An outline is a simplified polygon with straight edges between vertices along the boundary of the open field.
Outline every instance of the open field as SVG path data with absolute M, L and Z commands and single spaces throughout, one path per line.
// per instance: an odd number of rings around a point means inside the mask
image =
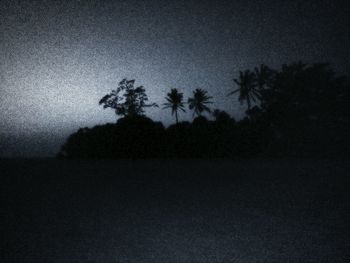
M 1 262 L 65 262 L 272 262 L 350 262 L 350 229 L 348 225 L 350 206 L 350 163 L 345 160 L 241 160 L 234 161 L 216 160 L 198 160 L 98 161 L 60 161 L 47 159 L 43 160 L 0 160 L 2 213 L 1 218 Z

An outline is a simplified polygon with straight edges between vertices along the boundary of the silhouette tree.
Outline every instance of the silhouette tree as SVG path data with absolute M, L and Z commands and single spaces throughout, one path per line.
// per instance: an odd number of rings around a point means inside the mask
M 255 67 L 254 70 L 255 75 L 256 79 L 256 84 L 259 91 L 261 92 L 265 89 L 271 86 L 273 81 L 273 78 L 276 72 L 267 66 L 263 64 L 262 63 L 259 67 Z
M 211 112 L 210 108 L 206 105 L 212 103 L 212 101 L 209 101 L 213 98 L 212 97 L 207 95 L 207 91 L 206 91 L 202 89 L 195 89 L 197 90 L 193 91 L 193 97 L 188 99 L 189 109 L 194 111 L 193 113 L 193 117 L 196 113 L 198 117 L 201 116 L 202 112 Z
M 345 124 L 347 104 L 344 99 L 349 93 L 349 84 L 344 76 L 336 76 L 335 72 L 329 68 L 329 64 L 321 63 L 308 65 L 300 62 L 283 65 L 281 70 L 276 72 L 271 87 L 265 89 L 262 95 L 262 99 L 261 108 L 263 111 L 259 118 L 263 118 L 264 123 L 269 123 L 268 127 L 273 133 L 278 134 L 278 140 L 282 143 L 284 151 L 306 154 L 311 151 L 318 152 L 322 152 L 322 149 L 340 149 L 347 143 L 340 143 L 345 141 L 346 135 Z M 255 113 L 255 118 L 259 115 Z
M 252 109 L 251 108 L 252 101 L 255 102 L 260 98 L 260 92 L 257 85 L 256 75 L 252 71 L 248 70 L 243 71 L 245 72 L 240 71 L 239 79 L 234 79 L 234 81 L 239 87 L 239 88 L 229 93 L 228 95 L 232 95 L 238 92 L 239 92 L 239 100 L 242 104 L 244 100 L 245 101 L 247 102 L 248 110 Z
M 161 158 L 164 154 L 164 139 L 165 131 L 164 127 L 160 122 L 156 122 L 145 116 L 140 115 L 132 118 L 121 118 L 114 124 L 109 123 L 104 125 L 100 125 L 90 128 L 85 128 L 81 129 L 69 136 L 66 142 L 62 147 L 58 157 L 64 159 L 73 159 L 84 158 L 93 159 L 145 158 Z
M 228 113 L 224 111 L 219 109 L 215 109 L 212 113 L 212 115 L 215 119 L 216 122 L 227 122 L 233 120 L 234 120 Z
M 179 109 L 185 112 L 184 104 L 183 99 L 183 93 L 179 93 L 177 89 L 171 89 L 171 92 L 167 94 L 168 95 L 164 98 L 168 101 L 162 105 L 164 105 L 163 109 L 167 108 L 171 108 L 172 112 L 172 115 L 176 114 L 175 115 L 176 120 L 176 124 L 178 124 L 178 111 Z
M 103 105 L 104 108 L 110 108 L 115 109 L 115 114 L 125 117 L 133 117 L 145 114 L 144 113 L 144 108 L 149 107 L 158 107 L 157 103 L 147 104 L 148 97 L 143 86 L 134 87 L 135 80 L 130 80 L 124 79 L 118 84 L 118 88 L 116 90 L 112 90 L 109 94 L 105 95 L 99 102 L 100 105 Z
M 69 137 L 58 155 L 59 158 L 197 158 L 273 156 L 311 156 L 321 154 L 348 156 L 350 152 L 350 105 L 350 84 L 347 76 L 338 76 L 327 64 L 321 63 L 309 65 L 300 62 L 284 65 L 278 70 L 273 70 L 264 65 L 251 70 L 241 71 L 239 79 L 234 80 L 240 87 L 229 94 L 240 92 L 239 100 L 248 103 L 247 117 L 237 122 L 227 113 L 218 109 L 212 111 L 208 106 L 212 99 L 204 89 L 196 89 L 188 100 L 189 107 L 195 117 L 192 122 L 178 122 L 178 110 L 185 111 L 183 96 L 177 89 L 171 89 L 165 98 L 164 108 L 171 108 L 173 114 L 176 118 L 176 124 L 166 128 L 160 122 L 155 122 L 143 115 L 144 107 L 153 107 L 157 104 L 146 104 L 147 98 L 144 87 L 134 88 L 134 80 L 121 80 L 118 88 L 100 100 L 100 104 L 115 109 L 117 115 L 128 117 L 119 119 L 116 123 L 80 129 Z M 202 112 L 211 112 L 216 121 L 210 121 L 203 116 Z M 259 105 L 253 103 L 259 100 Z

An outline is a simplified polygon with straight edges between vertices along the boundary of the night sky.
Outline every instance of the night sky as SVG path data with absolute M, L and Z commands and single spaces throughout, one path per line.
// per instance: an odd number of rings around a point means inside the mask
M 208 90 L 215 102 L 213 106 L 227 111 L 237 119 L 242 118 L 245 108 L 238 103 L 236 97 L 226 97 L 227 93 L 234 87 L 232 79 L 237 76 L 237 72 L 264 63 L 272 67 L 298 60 L 309 62 L 330 62 L 336 70 L 347 74 L 350 70 L 350 8 L 347 0 L 339 1 L 330 0 L 286 1 L 273 0 L 261 1 L 238 0 L 225 1 L 111 1 L 13 1 L 0 0 L 0 156 L 51 156 L 55 154 L 68 135 L 80 127 L 91 126 L 116 121 L 116 116 L 111 109 L 104 110 L 97 104 L 100 98 L 114 88 L 122 78 L 136 79 L 136 85 L 144 85 L 151 101 L 161 104 L 170 88 L 176 88 L 183 92 L 186 99 L 198 87 Z M 169 110 L 153 109 L 147 112 L 148 116 L 167 125 L 174 122 Z M 180 119 L 189 119 L 191 114 L 180 115 Z

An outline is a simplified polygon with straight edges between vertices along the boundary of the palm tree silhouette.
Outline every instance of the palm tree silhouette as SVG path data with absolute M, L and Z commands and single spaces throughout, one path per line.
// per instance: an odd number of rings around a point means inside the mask
M 202 89 L 195 89 L 197 90 L 193 91 L 193 97 L 188 99 L 189 109 L 194 111 L 193 114 L 193 115 L 197 114 L 197 116 L 201 116 L 202 112 L 211 112 L 210 108 L 207 106 L 206 105 L 206 104 L 210 104 L 213 102 L 209 100 L 213 98 L 212 97 L 207 95 L 207 91 L 206 91 Z
M 162 105 L 164 105 L 163 109 L 167 108 L 171 108 L 172 112 L 172 115 L 176 114 L 175 115 L 176 120 L 176 124 L 178 124 L 178 111 L 179 109 L 185 112 L 184 104 L 183 99 L 183 93 L 179 93 L 177 89 L 171 89 L 171 92 L 167 93 L 167 96 L 164 98 L 168 101 Z
M 234 79 L 234 81 L 239 87 L 239 88 L 229 93 L 228 95 L 232 95 L 238 92 L 239 92 L 239 100 L 241 103 L 245 100 L 247 102 L 248 110 L 250 110 L 252 101 L 255 102 L 261 97 L 260 92 L 257 85 L 256 75 L 252 71 L 248 70 L 243 71 L 245 72 L 240 71 L 239 79 Z
M 254 68 L 254 71 L 256 79 L 256 83 L 259 90 L 260 91 L 264 90 L 265 88 L 270 86 L 271 84 L 272 79 L 274 75 L 274 71 L 267 66 L 263 64 L 261 64 L 259 68 L 257 67 Z

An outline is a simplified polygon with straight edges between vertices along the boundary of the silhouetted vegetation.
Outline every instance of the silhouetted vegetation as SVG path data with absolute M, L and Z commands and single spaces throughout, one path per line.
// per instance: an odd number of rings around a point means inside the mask
M 239 92 L 239 98 L 238 98 L 240 102 L 246 101 L 248 107 L 248 111 L 251 107 L 252 101 L 257 103 L 257 99 L 260 99 L 260 95 L 258 89 L 256 76 L 253 71 L 252 73 L 250 70 L 245 70 L 244 72 L 240 71 L 239 79 L 234 79 L 234 82 L 240 87 L 229 93 L 229 95 L 232 95 Z
M 172 112 L 172 115 L 174 115 L 175 113 L 176 123 L 178 123 L 178 111 L 181 110 L 184 112 L 185 112 L 184 104 L 183 99 L 183 93 L 179 93 L 177 89 L 171 89 L 171 92 L 167 94 L 167 96 L 165 99 L 168 101 L 162 105 L 164 105 L 163 109 L 170 108 L 171 108 Z
M 125 117 L 130 117 L 142 115 L 144 114 L 144 108 L 149 107 L 158 107 L 156 103 L 148 104 L 147 105 L 148 97 L 146 94 L 144 86 L 134 87 L 135 80 L 131 80 L 123 79 L 119 84 L 117 89 L 112 91 L 108 94 L 103 97 L 99 102 L 100 106 L 102 104 L 104 108 L 110 108 L 114 109 L 116 114 Z
M 167 94 L 165 108 L 171 108 L 177 123 L 166 128 L 159 122 L 155 122 L 143 115 L 144 108 L 155 104 L 146 105 L 147 98 L 144 87 L 133 88 L 134 81 L 122 80 L 117 90 L 105 96 L 100 102 L 105 108 L 110 107 L 116 110 L 116 114 L 124 116 L 117 123 L 81 129 L 70 136 L 58 156 L 64 158 L 234 158 L 264 156 L 315 156 L 332 155 L 336 156 L 349 154 L 350 128 L 350 89 L 348 79 L 344 76 L 339 76 L 326 64 L 317 64 L 309 65 L 300 62 L 282 66 L 281 70 L 270 69 L 265 64 L 256 69 L 241 71 L 235 82 L 239 87 L 229 94 L 239 93 L 238 101 L 247 103 L 246 118 L 237 121 L 224 111 L 217 109 L 212 112 L 213 120 L 208 119 L 201 114 L 212 110 L 207 105 L 212 103 L 211 98 L 204 89 L 196 89 L 188 100 L 188 106 L 195 117 L 192 122 L 178 122 L 178 110 L 184 110 L 183 94 L 174 89 Z M 124 90 L 124 100 L 118 94 Z
M 207 104 L 211 104 L 213 102 L 209 100 L 213 98 L 212 97 L 207 95 L 207 91 L 206 91 L 202 89 L 195 89 L 197 90 L 193 91 L 193 97 L 192 97 L 188 99 L 189 109 L 192 110 L 193 110 L 193 117 L 195 114 L 199 117 L 204 112 L 206 112 L 210 113 L 211 111 Z
M 66 143 L 62 148 L 61 155 L 62 157 L 77 158 L 95 158 L 97 159 L 104 158 L 108 159 L 113 158 L 152 158 L 159 157 L 162 152 L 164 132 L 164 126 L 159 122 L 155 122 L 144 116 L 135 116 L 133 117 L 127 117 L 119 119 L 116 124 L 108 124 L 91 128 L 87 128 L 79 129 L 77 133 L 72 134 L 68 139 Z

